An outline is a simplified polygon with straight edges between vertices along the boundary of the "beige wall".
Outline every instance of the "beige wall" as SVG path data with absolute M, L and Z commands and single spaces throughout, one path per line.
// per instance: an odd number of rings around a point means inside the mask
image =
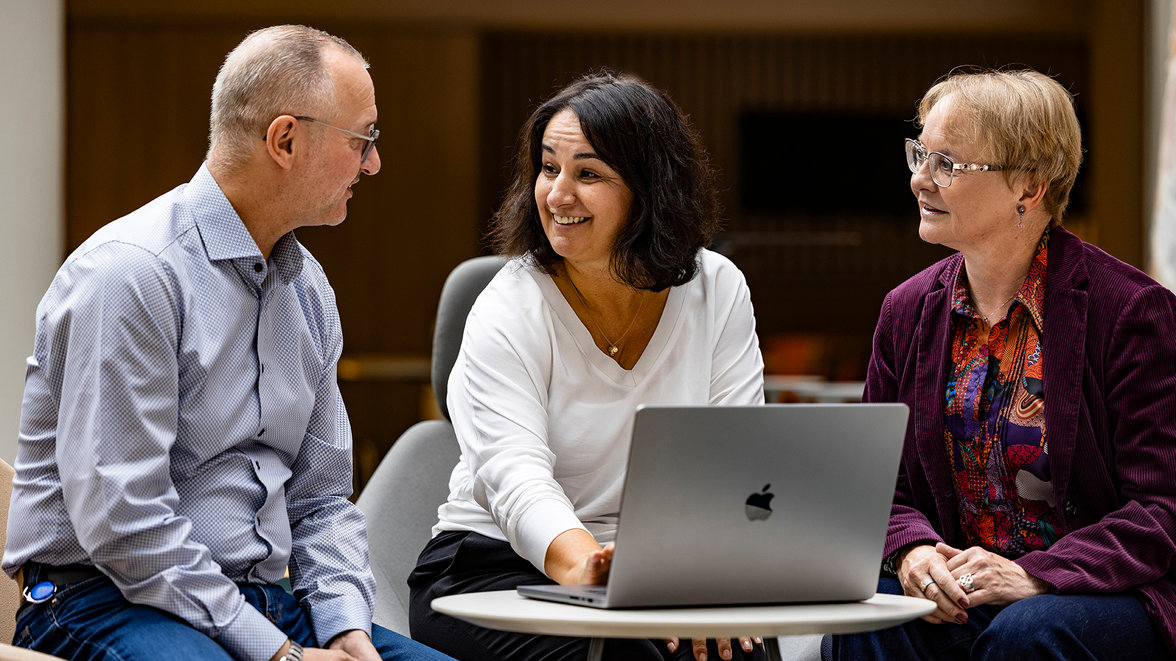
M 35 308 L 61 258 L 64 221 L 62 210 L 63 99 L 64 9 L 62 0 L 0 0 L 0 60 L 7 64 L 0 68 L 0 146 L 4 152 L 0 164 L 0 199 L 4 199 L 2 224 L 5 239 L 0 244 L 0 389 L 0 457 L 11 464 L 15 457 L 25 361 L 32 349 Z

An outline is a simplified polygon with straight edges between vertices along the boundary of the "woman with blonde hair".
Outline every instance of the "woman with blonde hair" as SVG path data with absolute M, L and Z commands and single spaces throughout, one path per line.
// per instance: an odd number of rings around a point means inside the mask
M 921 239 L 959 251 L 904 282 L 885 297 L 875 335 L 865 400 L 906 402 L 912 410 L 885 546 L 884 574 L 878 590 L 932 600 L 937 610 L 921 620 L 878 632 L 826 638 L 825 658 L 860 659 L 962 658 L 1083 659 L 1165 658 L 1176 646 L 1176 373 L 1176 297 L 1146 275 L 1069 233 L 1061 223 L 1082 157 L 1080 132 L 1070 93 L 1052 79 L 1033 70 L 956 72 L 930 88 L 918 107 L 919 139 L 905 141 L 912 191 L 918 201 Z

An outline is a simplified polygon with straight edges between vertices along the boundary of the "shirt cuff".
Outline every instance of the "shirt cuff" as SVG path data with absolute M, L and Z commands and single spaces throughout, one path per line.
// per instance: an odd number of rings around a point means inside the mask
M 355 593 L 322 599 L 317 598 L 303 603 L 309 611 L 310 618 L 319 646 L 325 648 L 329 641 L 341 633 L 351 630 L 361 630 L 371 637 L 372 621 L 372 612 L 366 601 Z
M 507 535 L 515 539 L 516 551 L 535 566 L 539 571 L 543 572 L 547 549 L 557 536 L 570 529 L 587 530 L 565 502 L 555 499 L 545 499 L 532 504 L 519 518 L 515 528 L 515 535 Z
M 247 661 L 269 661 L 287 640 L 288 636 L 267 619 L 262 613 L 242 600 L 242 607 L 236 618 L 228 625 L 220 630 L 216 638 L 217 642 L 228 651 L 236 659 Z

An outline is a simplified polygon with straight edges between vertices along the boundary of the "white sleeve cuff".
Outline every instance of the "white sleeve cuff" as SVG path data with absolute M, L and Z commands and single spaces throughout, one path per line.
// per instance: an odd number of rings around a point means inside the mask
M 508 535 L 512 545 L 521 556 L 529 561 L 540 571 L 544 571 L 544 563 L 548 547 L 557 536 L 570 529 L 587 530 L 566 502 L 556 499 L 545 499 L 532 504 L 518 519 L 512 534 Z

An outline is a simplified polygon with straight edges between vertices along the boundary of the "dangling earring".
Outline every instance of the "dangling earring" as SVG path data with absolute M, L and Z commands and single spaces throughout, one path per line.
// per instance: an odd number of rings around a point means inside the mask
M 1024 224 L 1023 220 L 1026 209 L 1024 205 L 1017 205 L 1017 211 L 1019 215 L 1018 227 L 1019 231 L 1024 229 Z

